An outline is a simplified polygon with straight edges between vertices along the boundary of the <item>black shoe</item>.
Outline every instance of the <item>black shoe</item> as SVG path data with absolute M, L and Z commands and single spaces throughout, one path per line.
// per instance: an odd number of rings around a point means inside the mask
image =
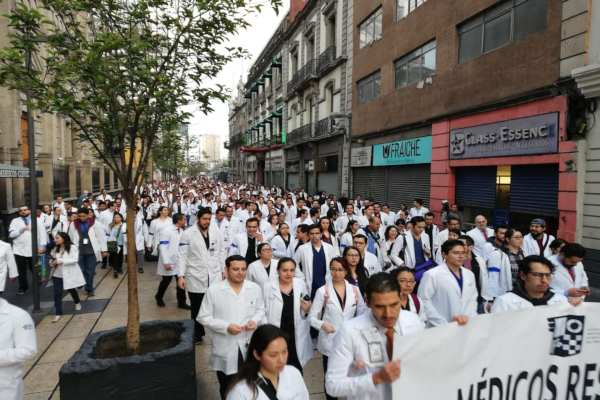
M 144 273 L 144 269 L 142 268 L 138 268 L 138 272 L 140 273 Z
M 17 295 L 25 295 L 26 293 L 26 291 L 24 290 L 18 290 Z
M 196 345 L 204 343 L 203 342 L 203 338 L 201 337 L 199 338 L 194 338 L 194 342 Z
M 165 307 L 166 305 L 163 300 L 164 299 L 162 299 L 157 296 L 155 296 L 155 301 L 156 299 L 157 306 L 161 307 Z
M 114 271 L 113 273 L 113 277 L 116 278 L 118 278 L 119 274 L 117 271 Z
M 106 265 L 102 265 L 101 268 L 102 269 L 107 269 L 107 266 Z
M 87 291 L 87 296 L 90 297 L 95 297 L 95 293 L 92 291 Z
M 191 307 L 188 305 L 184 303 L 182 304 L 178 304 L 178 308 L 186 310 L 191 310 Z

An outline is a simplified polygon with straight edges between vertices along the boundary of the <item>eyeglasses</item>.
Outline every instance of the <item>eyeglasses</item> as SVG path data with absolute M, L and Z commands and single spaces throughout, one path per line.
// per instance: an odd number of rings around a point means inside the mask
M 552 273 L 531 272 L 529 272 L 529 273 L 530 275 L 540 279 L 545 278 L 548 280 L 552 279 Z
M 342 268 L 330 268 L 330 271 L 333 272 L 344 272 L 346 271 Z
M 401 284 L 409 284 L 413 285 L 417 283 L 415 282 L 417 281 L 413 280 L 400 279 L 399 282 Z

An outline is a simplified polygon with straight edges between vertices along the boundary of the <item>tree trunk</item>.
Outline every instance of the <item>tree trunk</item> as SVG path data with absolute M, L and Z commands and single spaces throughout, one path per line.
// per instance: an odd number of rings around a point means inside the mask
M 136 239 L 135 224 L 137 211 L 136 211 L 135 193 L 126 193 L 127 211 L 126 221 L 127 223 L 127 255 L 126 259 L 127 265 L 128 293 L 127 337 L 127 349 L 133 354 L 137 354 L 140 342 L 140 319 L 138 289 L 138 275 L 136 261 Z

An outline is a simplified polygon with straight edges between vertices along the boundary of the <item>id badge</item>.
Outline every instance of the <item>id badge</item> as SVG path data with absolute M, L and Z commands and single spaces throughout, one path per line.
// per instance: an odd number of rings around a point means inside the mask
M 90 241 L 86 238 L 84 238 L 83 241 L 83 245 L 87 245 L 89 242 Z
M 369 355 L 370 363 L 375 364 L 380 364 L 384 363 L 384 358 L 383 347 L 381 342 L 371 342 L 373 343 L 368 343 Z
M 210 248 L 209 251 L 211 256 L 214 256 L 215 252 L 214 246 L 213 248 Z

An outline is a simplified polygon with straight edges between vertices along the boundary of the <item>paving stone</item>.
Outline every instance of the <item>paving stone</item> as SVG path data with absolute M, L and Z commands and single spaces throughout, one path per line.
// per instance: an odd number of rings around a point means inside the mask
M 63 363 L 64 362 L 55 362 L 51 363 L 38 363 L 29 374 L 25 377 L 25 394 L 53 391 L 58 382 L 58 373 Z
M 52 390 L 47 392 L 30 393 L 25 395 L 24 394 L 23 400 L 46 400 L 50 399 L 52 395 Z
M 40 363 L 45 363 L 64 362 L 68 360 L 81 346 L 86 336 L 82 336 L 77 338 L 62 339 L 60 338 L 55 340 L 48 349 L 45 353 L 40 360 Z M 33 369 L 37 368 L 37 366 Z

